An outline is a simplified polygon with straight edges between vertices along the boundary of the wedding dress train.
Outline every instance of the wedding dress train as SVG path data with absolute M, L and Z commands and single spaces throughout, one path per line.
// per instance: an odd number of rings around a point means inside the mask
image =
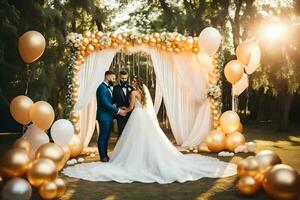
M 65 168 L 62 173 L 68 176 L 91 181 L 114 181 L 122 183 L 140 182 L 147 183 L 156 182 L 162 184 L 171 183 L 176 181 L 181 182 L 197 180 L 204 177 L 209 177 L 214 178 L 231 176 L 236 174 L 236 165 L 231 163 L 227 163 L 211 157 L 203 156 L 196 154 L 183 154 L 176 149 L 168 139 L 160 128 L 156 118 L 155 118 L 137 101 L 134 109 L 131 114 L 126 126 L 113 151 L 110 162 L 106 163 L 98 162 L 85 163 L 79 164 Z

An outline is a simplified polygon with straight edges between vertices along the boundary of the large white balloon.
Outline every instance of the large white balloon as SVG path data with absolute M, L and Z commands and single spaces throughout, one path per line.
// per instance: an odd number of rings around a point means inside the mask
M 51 134 L 53 141 L 57 144 L 61 146 L 67 145 L 71 140 L 74 134 L 74 128 L 72 124 L 69 120 L 64 119 L 60 119 L 56 121 L 55 121 L 51 128 Z
M 201 31 L 201 32 L 199 36 L 199 43 L 200 48 L 208 54 L 208 55 L 213 56 L 217 51 L 221 43 L 221 39 L 222 39 L 221 35 L 218 30 L 212 27 L 208 27 Z
M 33 124 L 31 124 L 26 131 L 24 135 L 24 136 L 30 143 L 32 147 L 33 153 L 32 151 L 33 155 L 34 155 L 36 151 L 40 146 L 44 144 L 49 143 L 49 141 L 50 141 L 48 136 L 44 131 Z

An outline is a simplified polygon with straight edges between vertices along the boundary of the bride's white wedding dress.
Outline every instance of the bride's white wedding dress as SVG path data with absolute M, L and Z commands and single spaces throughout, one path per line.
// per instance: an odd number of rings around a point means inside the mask
M 65 168 L 62 172 L 68 176 L 93 181 L 114 181 L 122 183 L 140 182 L 147 183 L 156 182 L 162 184 L 171 183 L 176 181 L 181 182 L 197 180 L 204 177 L 209 177 L 214 178 L 231 176 L 236 174 L 236 165 L 220 161 L 218 159 L 197 154 L 191 154 L 185 155 L 178 151 L 167 138 L 159 126 L 157 120 L 137 100 L 134 108 L 123 132 L 117 143 L 108 163 L 96 162 L 79 164 Z

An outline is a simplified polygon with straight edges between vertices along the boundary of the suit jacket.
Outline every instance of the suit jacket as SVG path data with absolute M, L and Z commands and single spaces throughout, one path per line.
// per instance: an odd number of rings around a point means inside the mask
M 126 85 L 126 95 L 125 95 L 122 87 L 119 83 L 118 85 L 114 86 L 113 93 L 113 103 L 117 105 L 117 107 L 121 107 L 126 106 L 124 107 L 129 107 L 129 99 L 130 93 L 131 93 L 133 89 L 132 86 L 128 85 Z
M 110 91 L 110 90 L 107 85 L 103 82 L 97 89 L 96 95 L 97 97 L 97 119 L 98 121 L 103 120 L 107 120 L 112 121 L 116 116 L 118 112 L 118 108 L 114 107 L 113 105 L 113 101 L 112 94 Z

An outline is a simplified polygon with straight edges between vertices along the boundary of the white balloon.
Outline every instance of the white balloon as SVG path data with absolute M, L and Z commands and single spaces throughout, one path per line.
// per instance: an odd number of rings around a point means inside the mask
M 248 151 L 251 152 L 255 152 L 256 150 L 256 143 L 252 142 L 249 142 L 245 144 Z
M 249 62 L 247 66 L 245 66 L 245 69 L 246 73 L 250 75 L 251 74 L 256 71 L 257 67 L 258 68 L 260 64 L 261 55 L 260 48 L 257 42 L 255 42 L 253 46 L 252 53 L 251 51 L 251 56 Z
M 51 132 L 51 136 L 54 142 L 59 145 L 62 146 L 67 145 L 71 140 L 74 134 L 74 128 L 72 124 L 69 120 L 64 119 L 60 119 L 56 121 L 55 121 L 52 126 L 50 132 Z
M 247 87 L 248 89 L 249 83 L 248 75 L 245 72 L 242 77 L 239 81 L 232 85 L 232 91 L 233 95 L 237 95 L 238 97 Z
M 33 152 L 32 150 L 33 155 L 35 155 L 36 150 L 42 145 L 50 142 L 48 135 L 44 132 L 44 131 L 33 124 L 30 124 L 24 135 L 24 137 L 28 140 L 32 147 Z
M 212 27 L 208 27 L 201 31 L 201 32 L 199 36 L 199 43 L 200 49 L 201 49 L 206 52 L 209 56 L 213 56 L 217 51 L 221 43 L 222 38 L 221 35 L 218 30 Z

